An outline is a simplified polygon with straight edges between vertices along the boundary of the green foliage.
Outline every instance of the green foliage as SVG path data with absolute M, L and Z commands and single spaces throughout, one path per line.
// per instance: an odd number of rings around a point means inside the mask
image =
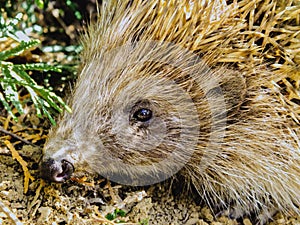
M 0 13 L 0 37 L 9 37 L 14 39 L 18 41 L 25 40 L 29 40 L 28 34 L 32 33 L 36 33 L 41 34 L 42 32 L 42 27 L 37 24 L 38 19 L 35 10 L 36 4 L 35 6 L 34 2 L 38 2 L 38 0 L 34 1 L 32 0 L 28 0 L 20 2 L 14 3 L 10 0 L 9 0 L 4 3 L 6 4 L 1 4 L 1 11 L 6 13 Z M 41 6 L 41 4 L 38 5 Z
M 149 223 L 149 219 L 144 219 L 140 222 L 139 223 L 139 224 L 144 225 L 148 225 Z
M 68 111 L 71 112 L 71 109 L 65 104 L 61 98 L 54 93 L 39 85 L 32 79 L 26 71 L 30 70 L 43 71 L 50 71 L 61 72 L 61 69 L 54 66 L 43 63 L 21 64 L 14 64 L 11 62 L 5 61 L 10 57 L 18 55 L 22 53 L 22 52 L 40 43 L 36 40 L 31 40 L 27 42 L 21 41 L 19 45 L 15 47 L 5 51 L 0 52 L 0 84 L 3 90 L 3 93 L 0 92 L 0 100 L 5 108 L 12 117 L 16 120 L 16 116 L 13 114 L 12 109 L 8 103 L 12 103 L 16 108 L 20 114 L 24 113 L 23 109 L 22 104 L 19 100 L 18 95 L 18 87 L 22 86 L 27 90 L 36 109 L 38 117 L 42 117 L 42 113 L 48 117 L 52 124 L 56 124 L 52 116 L 50 111 L 52 108 L 60 112 L 63 110 L 60 105 Z
M 115 209 L 113 213 L 110 213 L 105 216 L 106 218 L 107 219 L 111 221 L 114 220 L 119 217 L 124 217 L 126 216 L 126 212 L 123 210 L 119 209 Z
M 78 10 L 78 8 L 77 4 L 73 2 L 70 0 L 65 0 L 67 6 L 69 6 L 70 10 L 71 8 L 74 13 L 75 17 L 79 20 L 83 19 L 82 18 L 82 15 L 81 14 Z
M 60 97 L 50 90 L 54 90 L 50 86 L 46 88 L 38 84 L 29 74 L 30 71 L 40 71 L 43 73 L 51 71 L 58 73 L 62 72 L 62 69 L 71 73 L 74 73 L 74 66 L 60 65 L 56 66 L 45 63 L 30 63 L 16 64 L 13 59 L 26 51 L 36 48 L 40 43 L 40 41 L 29 37 L 34 33 L 40 35 L 43 30 L 41 26 L 37 24 L 38 16 L 35 11 L 36 8 L 44 9 L 49 2 L 46 0 L 31 0 L 19 1 L 12 3 L 11 0 L 6 1 L 0 0 L 0 8 L 1 12 L 0 17 L 0 41 L 5 41 L 8 37 L 14 40 L 19 44 L 16 46 L 11 46 L 7 49 L 0 51 L 0 105 L 2 104 L 15 121 L 17 118 L 13 111 L 14 106 L 20 114 L 24 113 L 23 103 L 20 100 L 19 96 L 20 90 L 26 90 L 30 95 L 31 100 L 35 107 L 38 116 L 40 117 L 44 115 L 48 117 L 52 124 L 55 124 L 53 117 L 54 112 L 62 112 L 64 108 L 71 113 L 71 110 L 63 101 Z M 73 46 L 67 46 L 60 49 L 60 51 L 68 52 L 64 49 L 71 49 L 68 53 L 75 54 L 81 50 Z M 76 5 L 69 3 L 69 7 L 76 9 Z
M 34 13 L 34 9 L 37 7 L 42 10 L 46 9 L 48 5 L 49 1 L 50 0 L 19 0 L 15 1 L 11 0 L 0 0 L 0 8 L 4 9 L 5 11 L 8 15 L 8 17 L 12 18 L 14 17 L 14 13 L 17 11 L 16 7 L 17 5 L 21 5 L 22 9 L 25 11 L 28 18 L 26 21 L 23 21 L 24 23 L 30 23 L 35 24 L 38 19 Z M 82 15 L 78 9 L 78 5 L 74 2 L 71 0 L 65 0 L 64 2 L 67 7 L 72 11 L 77 19 L 80 20 L 82 19 Z M 29 28 L 28 24 L 27 25 Z

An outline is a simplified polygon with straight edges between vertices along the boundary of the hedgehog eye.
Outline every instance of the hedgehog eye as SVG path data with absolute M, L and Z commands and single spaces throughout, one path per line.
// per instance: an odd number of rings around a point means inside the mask
M 149 109 L 145 108 L 141 108 L 134 112 L 133 117 L 136 120 L 141 122 L 145 122 L 149 121 L 152 117 L 152 111 Z

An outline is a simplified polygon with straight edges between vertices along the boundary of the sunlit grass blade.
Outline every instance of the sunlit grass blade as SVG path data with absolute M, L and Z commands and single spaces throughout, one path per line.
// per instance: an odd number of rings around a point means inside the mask
M 56 66 L 50 65 L 43 63 L 34 63 L 30 64 L 26 64 L 14 65 L 14 67 L 20 71 L 30 70 L 39 71 L 45 71 L 45 72 L 49 71 L 58 72 L 62 72 L 62 70 Z
M 13 113 L 11 108 L 9 104 L 5 99 L 2 93 L 0 91 L 0 100 L 4 107 L 12 118 L 13 118 L 16 122 L 17 118 Z
M 31 48 L 39 44 L 41 42 L 38 40 L 31 40 L 27 42 L 21 41 L 19 45 L 11 49 L 4 51 L 0 52 L 0 60 L 5 60 L 9 58 L 10 57 L 14 56 L 19 55 L 26 50 Z

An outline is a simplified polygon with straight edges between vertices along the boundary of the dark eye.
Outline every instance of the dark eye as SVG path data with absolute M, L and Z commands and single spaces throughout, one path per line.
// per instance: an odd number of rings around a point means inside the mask
M 138 121 L 143 122 L 149 121 L 152 117 L 152 111 L 150 109 L 144 108 L 142 108 L 134 112 L 133 117 L 135 119 Z

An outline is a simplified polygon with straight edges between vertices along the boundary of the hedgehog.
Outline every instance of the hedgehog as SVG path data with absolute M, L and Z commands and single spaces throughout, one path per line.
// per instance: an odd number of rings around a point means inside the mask
M 95 173 L 120 184 L 136 186 L 150 185 L 177 176 L 183 177 L 186 183 L 192 184 L 199 195 L 212 209 L 230 210 L 230 216 L 237 218 L 254 213 L 268 219 L 274 211 L 280 211 L 288 215 L 300 212 L 300 152 L 299 129 L 296 116 L 291 116 L 290 108 L 284 106 L 273 81 L 276 74 L 263 57 L 253 54 L 255 46 L 248 45 L 242 37 L 250 37 L 256 33 L 246 32 L 247 27 L 255 27 L 254 21 L 266 22 L 269 15 L 255 10 L 256 3 L 213 1 L 185 1 L 172 0 L 128 1 L 115 0 L 102 2 L 99 9 L 97 21 L 90 24 L 82 40 L 84 50 L 81 55 L 82 64 L 77 81 L 69 101 L 73 113 L 64 113 L 58 120 L 58 125 L 52 128 L 48 136 L 41 165 L 42 178 L 55 182 L 64 182 L 77 172 L 84 171 Z M 249 19 L 249 24 L 245 26 L 245 19 Z

